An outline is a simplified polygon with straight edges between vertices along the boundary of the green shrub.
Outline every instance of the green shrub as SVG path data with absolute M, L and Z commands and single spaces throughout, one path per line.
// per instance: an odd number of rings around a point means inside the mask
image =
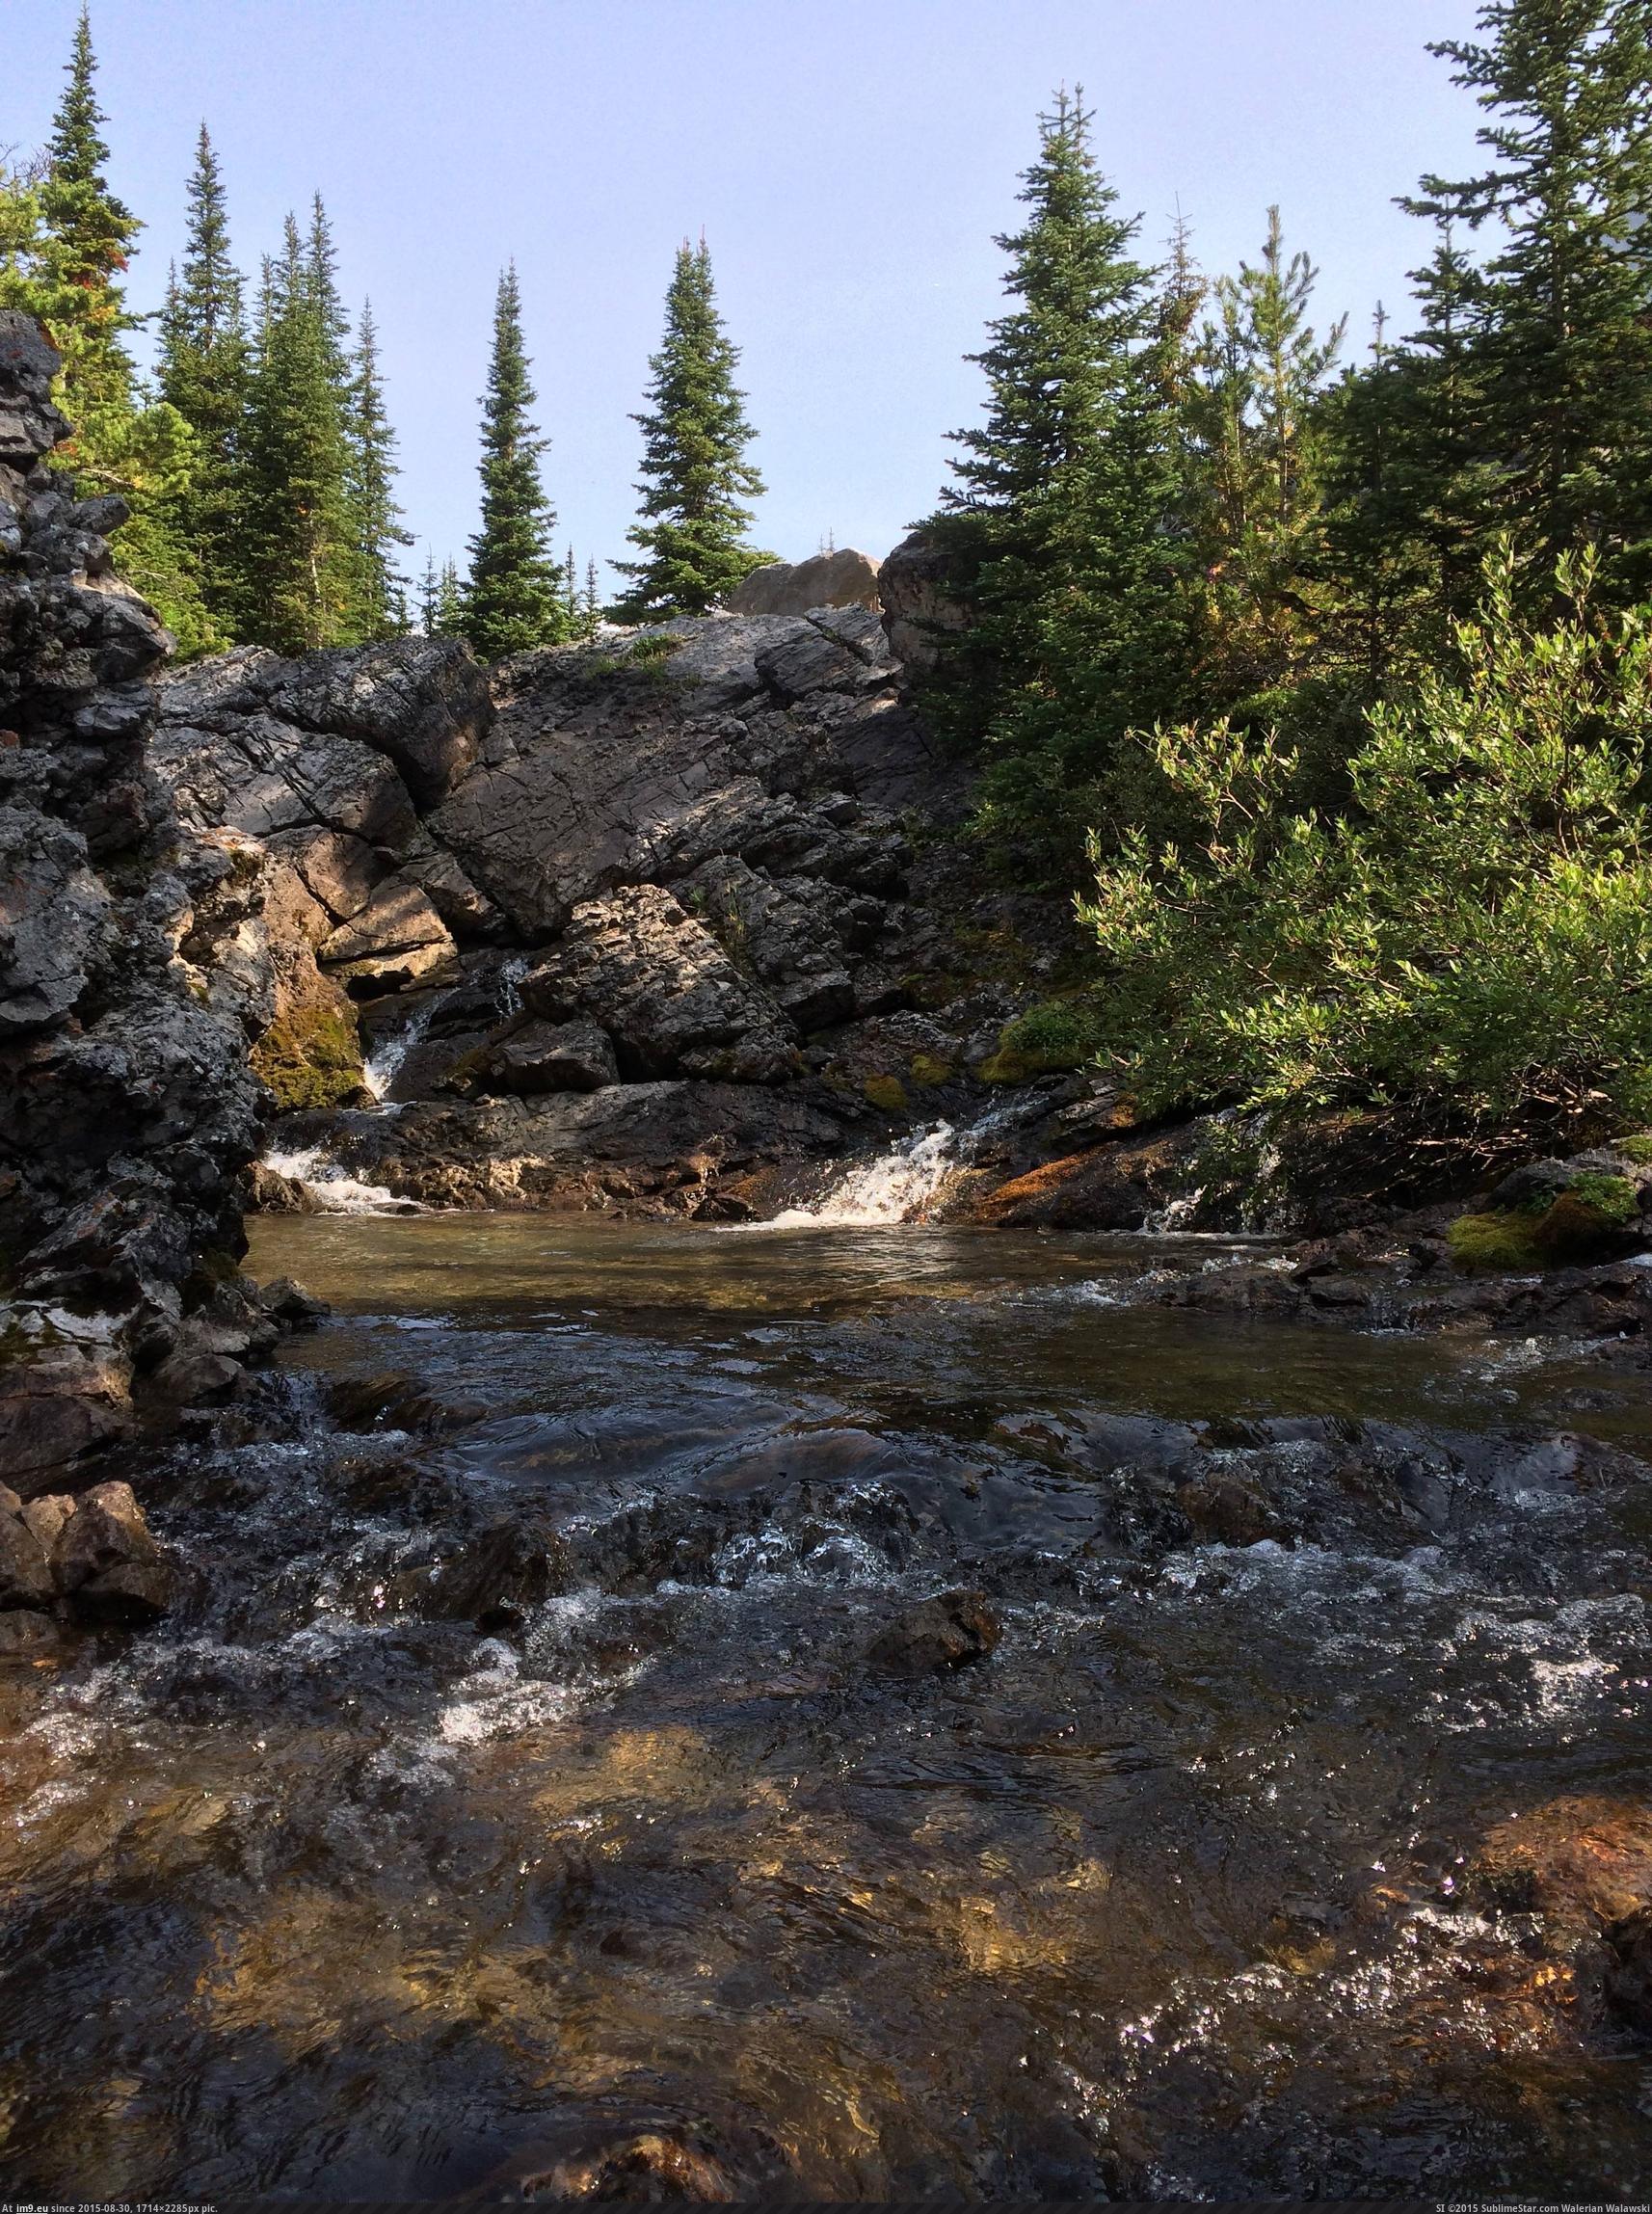
M 1006 1025 L 1000 1034 L 997 1052 L 977 1069 L 977 1075 L 987 1082 L 1023 1082 L 1042 1075 L 1075 1070 L 1094 1058 L 1104 1034 L 1097 1009 L 1086 1000 L 1073 999 L 1048 1001 L 1029 1008 Z
M 664 661 L 681 647 L 683 640 L 678 635 L 667 633 L 653 633 L 637 638 L 633 643 L 626 657 L 631 664 L 644 665 Z
M 1623 1157 L 1639 1164 L 1652 1163 L 1652 1134 L 1639 1134 L 1614 1140 L 1614 1150 Z
M 1142 742 L 1203 825 L 1198 840 L 1155 851 L 1138 832 L 1112 862 L 1095 846 L 1096 896 L 1079 904 L 1106 966 L 1101 1043 L 1150 1109 L 1224 1097 L 1247 1106 L 1429 1103 L 1446 1122 L 1554 1129 L 1642 1123 L 1652 1106 L 1652 851 L 1644 795 L 1652 723 L 1652 607 L 1599 619 L 1589 604 L 1592 566 L 1585 557 L 1559 566 L 1570 612 L 1547 631 L 1527 628 L 1514 614 L 1515 565 L 1506 552 L 1492 568 L 1482 620 L 1457 629 L 1458 674 L 1427 673 L 1408 696 L 1371 709 L 1365 741 L 1348 763 L 1350 808 L 1333 820 L 1290 812 L 1297 759 L 1275 736 L 1241 734 L 1227 723 L 1159 733 Z

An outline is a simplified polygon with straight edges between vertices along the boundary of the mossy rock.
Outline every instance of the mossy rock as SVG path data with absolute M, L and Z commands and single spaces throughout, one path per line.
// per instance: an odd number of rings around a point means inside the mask
M 978 1064 L 973 1073 L 979 1080 L 994 1084 L 1015 1084 L 1027 1082 L 1045 1072 L 1037 1060 L 1001 1043 L 999 1050 L 987 1059 Z
M 975 1071 L 982 1080 L 994 1083 L 1021 1083 L 1041 1076 L 1075 1071 L 1094 1059 L 1099 1042 L 1099 1027 L 1094 1008 L 1082 998 L 1051 1000 L 1030 1007 L 1003 1027 L 997 1052 Z
M 1538 1202 L 1520 1209 L 1461 1216 L 1448 1227 L 1448 1240 L 1457 1266 L 1474 1270 L 1528 1270 L 1608 1260 L 1623 1249 L 1623 1231 L 1640 1210 L 1638 1187 L 1630 1179 L 1592 1172 L 1583 1174 L 1547 1203 Z
M 864 1095 L 871 1105 L 890 1114 L 899 1114 L 907 1111 L 909 1104 L 906 1089 L 900 1079 L 891 1075 L 880 1074 L 867 1077 L 862 1086 Z
M 938 1055 L 920 1052 L 913 1055 L 910 1062 L 910 1077 L 913 1083 L 919 1086 L 930 1086 L 943 1084 L 950 1080 L 956 1074 L 955 1064 Z
M 1637 1164 L 1652 1164 L 1652 1133 L 1639 1133 L 1612 1142 L 1612 1150 Z
M 271 1092 L 280 1112 L 338 1107 L 362 1085 L 360 1044 L 354 1021 L 333 1007 L 313 1006 L 297 1009 L 271 1026 L 250 1055 L 252 1069 Z

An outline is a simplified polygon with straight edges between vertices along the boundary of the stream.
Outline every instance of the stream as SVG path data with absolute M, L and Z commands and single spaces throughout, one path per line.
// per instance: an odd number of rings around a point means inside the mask
M 190 1592 L 158 1630 L 86 1643 L 67 1663 L 0 1673 L 0 2197 L 99 2198 L 1185 2199 L 1639 2195 L 1652 2167 L 1652 2045 L 1602 1996 L 1600 1909 L 1567 1903 L 1581 1865 L 1652 1864 L 1649 1737 L 1652 1405 L 1587 1347 L 1233 1322 L 1151 1304 L 1158 1270 L 1222 1266 L 1255 1241 L 1007 1234 L 800 1218 L 758 1231 L 531 1215 L 332 1214 L 254 1217 L 251 1269 L 294 1277 L 333 1304 L 248 1403 L 200 1419 L 128 1470 Z M 1002 1626 L 995 1651 L 953 1667 L 888 1665 L 916 1605 L 967 1588 Z

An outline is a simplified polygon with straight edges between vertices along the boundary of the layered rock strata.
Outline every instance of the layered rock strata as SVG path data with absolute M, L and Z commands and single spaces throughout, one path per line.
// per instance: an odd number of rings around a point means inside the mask
M 127 514 L 118 497 L 83 499 L 45 458 L 69 429 L 49 397 L 60 359 L 33 320 L 10 310 L 0 317 L 0 1477 L 19 1495 L 54 1487 L 66 1470 L 132 1428 L 134 1391 L 185 1399 L 203 1381 L 221 1388 L 269 1324 L 233 1267 L 241 1246 L 239 1178 L 258 1140 L 260 1096 L 245 1058 L 265 1016 L 256 940 L 264 890 L 262 853 L 219 831 L 183 837 L 166 790 L 150 772 L 151 676 L 172 643 L 148 607 L 113 574 L 108 538 Z

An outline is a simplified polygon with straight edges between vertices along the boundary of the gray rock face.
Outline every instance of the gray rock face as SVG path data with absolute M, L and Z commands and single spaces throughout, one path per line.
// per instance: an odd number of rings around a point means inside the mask
M 15 1487 L 33 1489 L 129 1427 L 132 1389 L 175 1342 L 202 1253 L 241 1251 L 238 1180 L 257 1138 L 257 1102 L 231 979 L 221 998 L 205 989 L 193 957 L 213 964 L 251 920 L 251 894 L 232 853 L 189 837 L 149 771 L 150 675 L 171 643 L 150 610 L 112 574 L 107 534 L 126 519 L 119 499 L 79 500 L 42 458 L 67 428 L 48 399 L 57 357 L 28 317 L 0 311 L 0 1248 L 8 1253 L 10 1302 L 0 1306 L 0 1466 Z
M 499 1088 L 519 1096 L 563 1091 L 593 1091 L 620 1081 L 619 1064 L 610 1037 L 598 1024 L 582 1021 L 555 1024 L 535 1020 L 515 1028 L 498 1046 L 492 1056 L 492 1073 Z
M 856 605 L 875 611 L 879 606 L 879 562 L 848 547 L 791 564 L 771 564 L 749 574 L 728 602 L 732 613 L 746 615 L 803 615 L 816 609 Z
M 632 1081 L 681 1076 L 760 1083 L 778 1081 L 800 1069 L 793 1032 L 770 998 L 737 971 L 714 936 L 659 886 L 640 886 L 576 908 L 561 950 L 522 981 L 524 1004 L 553 1021 L 582 1015 L 600 1024 L 614 1042 L 622 1070 Z
M 592 648 L 536 656 L 517 676 L 483 758 L 429 819 L 428 828 L 526 940 L 543 939 L 563 928 L 576 904 L 628 883 L 677 881 L 720 853 L 889 893 L 898 885 L 902 845 L 894 826 L 849 792 L 837 746 L 876 705 L 894 676 L 872 617 L 847 609 L 835 635 L 813 620 L 708 618 L 669 631 L 683 643 L 659 663 L 621 669 Z M 829 803 L 823 812 L 812 803 L 820 789 Z
M 879 575 L 880 594 L 891 651 L 907 669 L 919 673 L 933 666 L 937 657 L 936 633 L 960 630 L 968 625 L 968 612 L 956 596 L 947 555 L 932 542 L 917 532 L 893 550 L 884 562 Z
M 397 990 L 441 967 L 455 952 L 454 941 L 428 895 L 416 885 L 399 877 L 383 882 L 354 918 L 333 932 L 318 947 L 320 961 L 354 991 Z

